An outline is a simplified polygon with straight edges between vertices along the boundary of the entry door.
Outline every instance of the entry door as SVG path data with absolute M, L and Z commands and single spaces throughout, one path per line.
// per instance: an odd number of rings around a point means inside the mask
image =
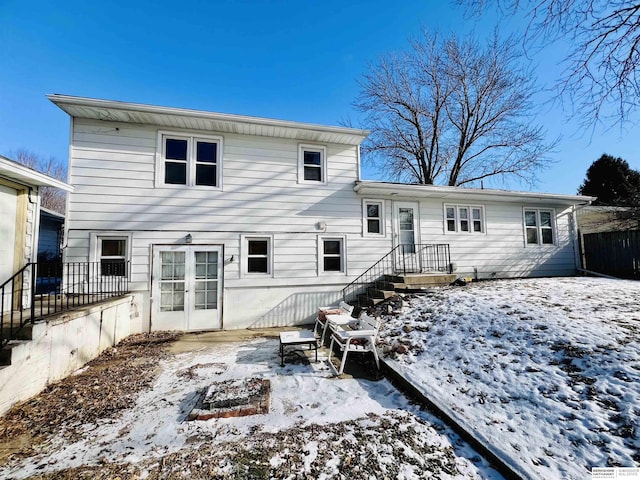
M 420 271 L 419 259 L 416 253 L 416 244 L 419 244 L 418 204 L 413 202 L 394 202 L 394 246 L 399 245 L 396 257 L 396 269 L 402 271 L 406 271 L 406 273 Z
M 14 273 L 14 253 L 16 237 L 15 233 L 17 206 L 17 194 L 16 190 L 0 185 L 0 285 L 8 280 Z M 0 299 L 5 312 L 10 311 L 12 302 L 10 285 L 6 290 L 4 298 Z
M 221 306 L 223 259 L 221 246 L 181 245 L 177 246 L 153 246 L 152 315 L 151 322 L 153 330 L 175 330 L 194 331 L 221 328 Z

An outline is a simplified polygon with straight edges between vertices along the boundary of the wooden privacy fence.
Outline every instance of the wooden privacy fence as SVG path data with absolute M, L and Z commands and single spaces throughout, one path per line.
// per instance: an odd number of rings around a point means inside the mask
M 623 278 L 640 279 L 640 230 L 609 232 L 585 234 L 583 238 L 584 269 Z

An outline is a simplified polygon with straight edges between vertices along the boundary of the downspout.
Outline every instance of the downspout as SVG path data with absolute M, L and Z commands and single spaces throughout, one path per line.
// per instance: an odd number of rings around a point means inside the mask
M 357 167 L 357 182 L 361 181 L 361 162 L 360 149 L 360 145 L 357 145 L 356 149 Z
M 572 232 L 574 248 L 574 262 L 576 266 L 577 271 L 583 271 L 583 259 L 581 254 L 582 250 L 582 246 L 581 237 L 578 226 L 577 217 L 577 212 L 582 209 L 590 205 L 591 201 L 586 204 L 580 205 L 572 204 Z
M 69 224 L 70 198 L 70 193 L 67 192 L 65 202 L 65 216 L 63 226 L 63 241 L 60 250 L 62 255 L 61 259 L 64 265 L 67 256 L 66 251 L 68 245 L 69 235 Z M 68 160 L 67 167 L 67 183 L 71 185 L 71 171 L 72 167 L 71 163 L 73 151 L 73 143 L 74 117 L 70 115 L 69 138 Z M 90 259 L 87 251 L 87 261 Z
M 32 232 L 32 238 L 31 253 L 26 262 L 37 262 L 38 258 L 38 247 L 40 231 L 40 219 L 41 197 L 41 191 L 42 187 L 40 186 L 37 193 L 39 199 L 35 200 L 32 198 L 33 188 L 29 186 L 28 193 L 28 200 L 30 204 L 34 205 L 34 211 L 32 219 L 32 223 L 33 227 Z

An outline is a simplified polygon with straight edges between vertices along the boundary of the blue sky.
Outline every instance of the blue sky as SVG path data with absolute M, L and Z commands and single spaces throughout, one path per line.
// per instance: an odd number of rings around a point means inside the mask
M 359 90 L 357 81 L 370 63 L 383 54 L 407 48 L 407 37 L 420 34 L 422 27 L 448 33 L 473 33 L 481 39 L 492 33 L 495 24 L 489 15 L 479 20 L 466 19 L 462 10 L 445 0 L 361 1 L 278 1 L 102 1 L 48 1 L 0 0 L 0 154 L 8 155 L 23 147 L 42 155 L 67 159 L 69 117 L 47 100 L 44 94 L 55 93 L 336 125 L 347 119 L 359 127 L 359 115 L 351 105 Z M 581 134 L 576 123 L 568 120 L 561 108 L 545 105 L 539 118 L 552 137 L 563 136 L 553 156 L 554 166 L 540 173 L 537 191 L 575 193 L 589 165 L 604 152 L 627 159 L 632 168 L 640 169 L 636 146 L 640 128 L 601 128 Z M 555 45 L 532 58 L 540 81 L 549 87 L 559 72 L 565 46 Z M 517 31 L 523 24 L 519 19 L 510 19 L 501 29 Z M 380 179 L 380 175 L 365 167 L 363 178 Z M 512 183 L 511 188 L 526 188 Z

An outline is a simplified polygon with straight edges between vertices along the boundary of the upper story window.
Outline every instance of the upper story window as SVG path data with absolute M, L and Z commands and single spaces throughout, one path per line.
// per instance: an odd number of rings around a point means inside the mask
M 161 133 L 160 138 L 161 145 L 159 149 L 160 157 L 157 166 L 157 184 L 165 186 L 183 186 L 220 187 L 222 139 L 218 137 L 205 137 L 185 136 L 177 134 Z
M 364 230 L 366 235 L 384 235 L 384 205 L 382 201 L 378 201 L 364 200 L 363 202 Z
M 445 214 L 446 232 L 479 233 L 485 233 L 484 207 L 480 206 L 454 205 L 445 205 Z
M 525 240 L 527 245 L 555 245 L 554 223 L 553 219 L 555 216 L 553 210 L 537 209 L 530 209 L 526 208 L 524 212 Z
M 298 173 L 298 183 L 327 184 L 326 148 L 323 146 L 307 145 L 299 145 Z

